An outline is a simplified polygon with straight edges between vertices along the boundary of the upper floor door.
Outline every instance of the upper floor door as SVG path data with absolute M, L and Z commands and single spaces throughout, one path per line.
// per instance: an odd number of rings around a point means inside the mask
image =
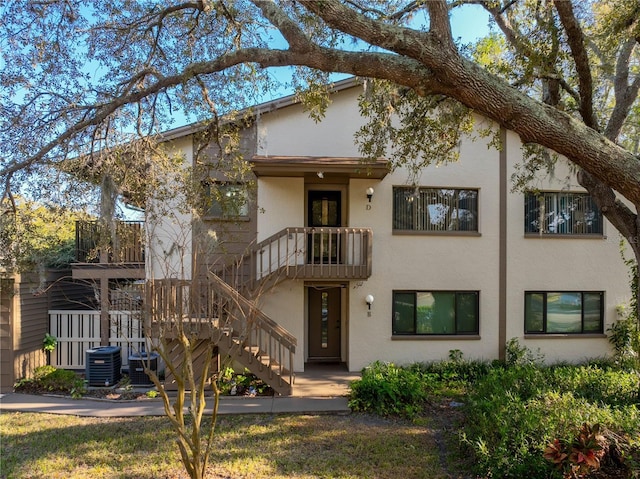
M 307 220 L 308 226 L 313 228 L 332 227 L 338 227 L 342 226 L 342 192 L 334 190 L 308 190 L 308 205 Z M 316 264 L 336 264 L 339 259 L 339 254 L 340 248 L 338 242 L 338 235 L 334 233 L 324 233 L 320 231 L 310 233 L 308 240 L 308 262 Z

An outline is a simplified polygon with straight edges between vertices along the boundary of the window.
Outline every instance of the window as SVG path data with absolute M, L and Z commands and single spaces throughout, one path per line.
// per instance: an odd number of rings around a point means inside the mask
M 459 292 L 445 291 L 395 291 L 393 295 L 393 313 L 392 330 L 394 335 L 456 335 L 479 334 L 479 291 L 463 291 Z
M 478 231 L 477 216 L 477 204 L 478 190 L 408 187 L 394 187 L 393 222 L 393 229 L 399 231 L 409 231 L 432 232 L 444 231 L 448 232 L 457 231 Z
M 205 205 L 205 216 L 223 218 L 235 218 L 248 216 L 248 195 L 246 185 L 241 183 L 228 183 L 206 182 L 205 187 L 206 198 Z
M 541 192 L 537 193 L 526 193 L 525 198 L 525 233 L 532 233 L 546 235 L 603 235 L 603 223 L 602 216 L 594 200 L 587 193 L 549 192 Z
M 603 333 L 603 323 L 604 309 L 603 292 L 525 292 L 525 333 L 530 334 L 546 333 L 551 334 L 594 334 Z

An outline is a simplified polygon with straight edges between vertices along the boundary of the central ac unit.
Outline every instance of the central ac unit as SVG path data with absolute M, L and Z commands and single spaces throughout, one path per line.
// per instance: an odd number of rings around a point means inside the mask
M 122 363 L 121 348 L 116 346 L 101 346 L 86 351 L 85 374 L 85 378 L 89 386 L 101 386 L 105 387 L 112 386 L 121 380 L 121 369 Z
M 129 366 L 129 374 L 131 385 L 152 385 L 153 381 L 149 378 L 148 374 L 143 370 L 146 363 L 150 370 L 157 374 L 158 370 L 158 359 L 159 355 L 156 353 L 149 353 L 144 352 L 128 356 Z

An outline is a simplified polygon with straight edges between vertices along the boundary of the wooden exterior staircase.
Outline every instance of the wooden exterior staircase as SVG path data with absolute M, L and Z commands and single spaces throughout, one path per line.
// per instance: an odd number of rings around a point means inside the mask
M 189 335 L 216 343 L 220 354 L 228 355 L 244 366 L 270 386 L 279 394 L 290 395 L 292 391 L 293 379 L 293 362 L 297 340 L 292 335 L 268 317 L 250 300 L 246 298 L 213 273 L 205 280 L 186 280 L 166 279 L 151 281 L 147 284 L 146 300 L 147 316 L 154 335 L 169 338 L 181 328 Z
M 286 279 L 335 280 L 366 279 L 371 275 L 372 231 L 365 228 L 314 228 L 292 227 L 283 230 L 252 247 L 248 253 L 237 261 L 201 278 L 192 280 L 163 279 L 148 282 L 146 296 L 147 317 L 155 337 L 170 338 L 180 328 L 201 340 L 213 341 L 217 346 L 219 354 L 228 355 L 272 387 L 280 395 L 292 394 L 294 358 L 297 342 L 296 338 L 260 310 L 254 300 L 265 290 Z

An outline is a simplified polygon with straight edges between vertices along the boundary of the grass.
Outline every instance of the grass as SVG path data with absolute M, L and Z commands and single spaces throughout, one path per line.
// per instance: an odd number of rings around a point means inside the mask
M 344 415 L 258 415 L 224 416 L 219 418 L 214 449 L 207 477 L 214 479 L 231 478 L 396 478 L 400 477 L 441 479 L 453 477 L 440 466 L 445 462 L 438 445 L 438 432 L 425 425 L 381 418 L 364 414 Z M 0 417 L 1 447 L 0 472 L 2 479 L 41 478 L 188 478 L 182 467 L 172 431 L 164 417 L 124 418 L 94 418 L 28 413 L 1 413 Z

